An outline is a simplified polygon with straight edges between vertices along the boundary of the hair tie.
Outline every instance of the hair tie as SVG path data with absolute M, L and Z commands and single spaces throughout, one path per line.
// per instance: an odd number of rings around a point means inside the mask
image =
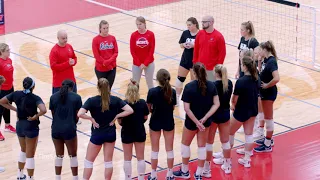
M 35 82 L 31 77 L 32 83 L 32 84 L 28 89 L 24 89 L 23 91 L 26 95 L 27 94 L 31 93 L 31 89 L 34 87 L 35 83 Z
M 132 79 L 130 79 L 131 83 L 134 85 L 136 85 L 136 81 L 135 81 Z

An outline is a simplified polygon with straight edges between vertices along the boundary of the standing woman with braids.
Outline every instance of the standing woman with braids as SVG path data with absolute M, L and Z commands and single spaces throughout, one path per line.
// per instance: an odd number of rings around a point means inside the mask
M 230 134 L 230 145 L 232 149 L 234 142 L 234 136 L 237 130 L 243 125 L 244 129 L 245 137 L 245 147 L 243 153 L 245 157 L 238 159 L 238 162 L 245 167 L 249 168 L 252 154 L 253 146 L 253 130 L 255 118 L 258 113 L 258 94 L 259 84 L 257 70 L 256 66 L 252 58 L 247 56 L 242 59 L 241 66 L 244 75 L 236 81 L 235 87 L 232 98 L 232 103 L 231 110 L 234 110 L 232 119 L 231 117 Z M 231 163 L 230 161 L 226 163 L 231 169 Z
M 233 90 L 233 86 L 232 81 L 228 79 L 227 68 L 219 63 L 214 69 L 216 78 L 215 85 L 218 93 L 220 105 L 217 111 L 213 115 L 212 119 L 212 123 L 210 127 L 208 138 L 206 146 L 207 152 L 206 160 L 204 166 L 203 176 L 207 178 L 211 178 L 211 165 L 213 146 L 215 136 L 217 128 L 219 129 L 219 133 L 220 141 L 222 145 L 222 151 L 223 149 L 222 156 L 223 158 L 214 159 L 213 162 L 216 164 L 225 164 L 221 167 L 225 173 L 231 173 L 230 162 L 231 162 L 230 155 L 231 154 L 230 147 L 229 139 L 230 123 L 230 101 Z
M 255 143 L 261 146 L 254 148 L 255 152 L 271 152 L 274 142 L 272 138 L 274 129 L 273 112 L 273 104 L 277 97 L 277 93 L 278 93 L 276 84 L 280 81 L 280 78 L 278 70 L 277 59 L 277 54 L 274 46 L 271 41 L 267 41 L 260 44 L 261 51 L 260 52 L 264 59 L 261 66 L 261 70 L 260 74 L 261 84 L 260 92 L 262 107 L 264 115 L 264 119 L 266 126 L 266 137 L 256 141 Z
M 16 111 L 18 120 L 17 123 L 17 133 L 21 150 L 19 155 L 18 166 L 18 172 L 17 179 L 25 179 L 26 177 L 23 172 L 24 167 L 26 166 L 28 173 L 27 180 L 33 180 L 35 165 L 34 157 L 38 141 L 39 129 L 38 125 L 40 124 L 39 117 L 45 114 L 47 110 L 41 98 L 33 93 L 35 86 L 34 80 L 27 76 L 23 81 L 23 91 L 16 91 L 4 97 L 0 100 L 0 104 L 4 107 L 10 110 Z M 13 102 L 17 105 L 15 107 L 8 102 Z M 41 110 L 38 114 L 37 109 Z
M 253 24 L 251 21 L 246 21 L 248 22 L 243 22 L 241 25 L 241 29 L 240 34 L 241 32 L 241 37 L 240 42 L 238 46 L 239 53 L 238 70 L 235 75 L 236 80 L 244 75 L 244 73 L 241 69 L 241 59 L 240 55 L 241 51 L 245 50 L 246 49 L 254 49 L 259 46 L 259 43 L 255 37 L 255 32 Z
M 70 163 L 71 169 L 73 176 L 73 180 L 78 180 L 78 171 L 77 148 L 77 133 L 76 135 L 78 117 L 77 114 L 82 105 L 82 101 L 80 96 L 72 91 L 73 91 L 75 83 L 71 80 L 68 79 L 63 81 L 58 93 L 53 94 L 50 99 L 49 109 L 51 110 L 53 119 L 51 128 L 52 130 L 52 138 L 55 148 L 56 152 L 55 167 L 56 176 L 56 180 L 61 180 L 61 175 L 64 153 L 64 144 L 66 145 L 70 159 Z
M 10 50 L 8 45 L 4 43 L 0 43 L 0 75 L 2 75 L 6 80 L 2 85 L 0 90 L 0 98 L 4 97 L 14 91 L 13 82 L 13 76 L 14 68 L 12 65 L 12 60 L 9 58 L 10 54 Z M 2 118 L 4 119 L 5 123 L 5 131 L 16 133 L 16 129 L 12 126 L 10 124 L 10 110 L 7 109 L 1 106 L 0 107 L 0 126 L 1 124 Z M 0 141 L 6 140 L 5 139 L 1 132 L 0 133 Z
M 116 38 L 112 35 L 109 34 L 109 24 L 106 20 L 102 20 L 99 25 L 99 35 L 98 35 L 93 39 L 92 44 L 92 49 L 95 60 L 95 72 L 98 80 L 101 78 L 106 78 L 108 81 L 111 89 L 113 85 L 115 79 L 116 73 L 116 61 L 118 54 L 118 48 Z
M 93 164 L 103 145 L 104 157 L 104 161 L 105 171 L 104 176 L 105 180 L 111 180 L 113 170 L 113 166 L 112 162 L 114 149 L 116 138 L 116 128 L 114 123 L 117 119 L 125 117 L 133 113 L 132 108 L 119 98 L 110 94 L 110 88 L 108 80 L 105 78 L 100 78 L 98 81 L 97 86 L 99 93 L 99 95 L 89 98 L 84 104 L 78 113 L 78 117 L 92 121 L 91 136 L 89 144 L 88 144 L 86 156 L 84 162 L 84 167 L 83 180 L 89 180 L 91 176 L 93 168 Z M 87 111 L 90 111 L 91 116 L 86 115 Z
M 198 153 L 198 166 L 196 171 L 194 175 L 194 180 L 202 180 L 203 170 L 206 157 L 206 144 L 210 127 L 212 120 L 212 116 L 220 106 L 219 97 L 214 83 L 207 80 L 207 75 L 205 67 L 203 64 L 198 62 L 193 65 L 193 70 L 195 77 L 195 81 L 190 82 L 185 86 L 184 91 L 182 96 L 182 100 L 184 103 L 184 108 L 186 112 L 185 124 L 183 129 L 181 145 L 182 165 L 179 171 L 174 172 L 174 177 L 186 179 L 190 178 L 189 168 L 188 166 L 191 153 L 190 150 L 190 145 L 195 135 L 197 135 Z
M 157 180 L 157 172 L 156 172 L 158 161 L 159 147 L 159 143 L 161 132 L 163 132 L 165 143 L 165 147 L 167 154 L 167 162 L 168 170 L 166 178 L 168 180 L 172 180 L 174 179 L 172 170 L 174 161 L 173 143 L 174 141 L 174 128 L 175 126 L 173 114 L 174 108 L 176 104 L 176 91 L 171 87 L 170 82 L 170 75 L 168 71 L 164 69 L 160 69 L 157 73 L 156 77 L 159 84 L 160 85 L 149 90 L 147 97 L 147 102 L 149 110 L 152 113 L 149 125 L 150 129 L 151 149 L 152 147 L 151 156 L 151 165 L 152 169 L 151 176 L 148 177 L 148 180 Z

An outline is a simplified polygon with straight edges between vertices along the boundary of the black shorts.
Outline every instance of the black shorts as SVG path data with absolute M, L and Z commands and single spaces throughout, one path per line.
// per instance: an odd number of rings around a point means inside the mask
M 58 132 L 52 132 L 51 134 L 53 139 L 64 140 L 70 140 L 76 137 L 77 135 L 76 131 L 72 130 L 71 131 L 65 132 L 64 133 Z
M 212 122 L 218 124 L 225 123 L 229 121 L 230 119 L 230 110 L 228 109 L 224 110 L 220 110 L 214 113 L 214 115 L 212 117 Z
M 18 136 L 18 137 L 22 137 L 33 138 L 38 137 L 39 133 L 38 121 L 37 123 L 37 121 L 19 120 L 18 120 L 16 124 L 16 132 Z
M 193 65 L 192 59 L 191 61 L 186 59 L 187 58 L 183 58 L 182 56 L 180 63 L 180 66 L 183 67 L 188 70 L 192 69 Z
M 198 128 L 195 123 L 191 120 L 190 119 L 186 119 L 184 124 L 187 129 L 193 131 L 198 130 Z M 204 124 L 205 127 L 209 127 L 211 125 L 212 121 L 212 119 L 208 119 Z
M 154 120 L 150 119 L 149 128 L 153 131 L 159 131 L 163 130 L 166 131 L 170 131 L 174 130 L 175 124 L 174 125 L 174 120 L 171 121 L 173 122 L 156 122 L 156 120 Z
M 145 130 L 140 132 L 139 131 L 133 132 L 123 132 L 122 130 L 121 135 L 122 143 L 126 144 L 130 144 L 136 142 L 145 142 L 146 140 L 146 135 Z
M 277 92 L 277 87 L 275 86 L 267 89 L 260 89 L 260 94 L 261 100 L 268 100 L 275 101 L 277 97 L 278 91 Z
M 248 120 L 252 117 L 253 117 L 257 116 L 258 112 L 253 112 L 245 113 L 242 111 L 243 112 L 235 111 L 233 114 L 233 116 L 237 121 L 242 122 L 242 123 L 247 121 Z
M 99 133 L 93 134 L 90 139 L 90 143 L 91 142 L 96 145 L 101 145 L 105 143 L 112 143 L 116 141 L 116 132 L 114 129 L 114 131 L 106 133 L 101 133 L 103 132 Z
M 110 87 L 111 90 L 116 76 L 116 67 L 114 68 L 113 69 L 109 71 L 103 72 L 96 70 L 96 67 L 95 69 L 95 73 L 98 80 L 101 78 L 106 78 L 108 80 Z

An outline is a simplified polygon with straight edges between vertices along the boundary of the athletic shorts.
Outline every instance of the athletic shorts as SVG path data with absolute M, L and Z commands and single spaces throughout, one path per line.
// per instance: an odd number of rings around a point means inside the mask
M 53 139 L 64 140 L 70 140 L 76 137 L 77 135 L 76 131 L 72 130 L 73 131 L 63 132 L 65 133 L 57 132 L 52 132 L 51 134 Z
M 132 132 L 123 132 L 122 130 L 121 135 L 122 143 L 126 144 L 130 144 L 136 142 L 145 142 L 146 140 L 146 135 L 145 131 L 138 132 L 140 131 Z
M 158 122 L 158 120 L 153 120 L 152 118 L 150 119 L 149 128 L 153 131 L 159 131 L 163 130 L 166 131 L 170 131 L 174 130 L 175 125 L 174 123 L 174 119 L 172 119 L 172 122 Z
M 220 124 L 228 122 L 230 119 L 230 110 L 228 109 L 224 109 L 226 110 L 220 110 L 214 113 L 214 115 L 212 117 L 212 122 L 218 124 Z
M 16 124 L 16 132 L 18 136 L 18 137 L 22 137 L 33 138 L 38 137 L 39 133 L 39 128 L 38 123 L 37 121 L 19 120 L 18 120 Z
M 260 94 L 261 100 L 268 100 L 275 101 L 277 97 L 277 92 L 278 94 L 277 87 L 275 86 L 267 89 L 260 89 Z
M 195 123 L 191 120 L 190 119 L 186 119 L 184 124 L 187 129 L 193 131 L 198 130 L 198 128 Z M 211 125 L 212 121 L 211 119 L 208 119 L 204 124 L 205 127 L 209 127 Z
M 114 131 L 106 133 L 97 133 L 91 136 L 90 141 L 91 142 L 96 145 L 101 145 L 105 143 L 112 143 L 116 141 L 116 132 L 114 129 Z
M 189 61 L 185 58 L 181 58 L 180 65 L 182 67 L 183 67 L 188 70 L 192 69 L 193 65 L 193 62 L 191 61 Z

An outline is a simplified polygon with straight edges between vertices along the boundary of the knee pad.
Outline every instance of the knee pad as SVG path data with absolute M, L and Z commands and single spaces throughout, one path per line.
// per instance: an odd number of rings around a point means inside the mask
M 227 150 L 231 149 L 230 142 L 229 141 L 225 143 L 222 143 L 222 148 L 223 150 Z
M 145 160 L 141 160 L 137 162 L 137 170 L 139 175 L 144 174 L 145 174 L 146 166 Z
M 129 175 L 131 176 L 132 170 L 132 168 L 131 161 L 124 161 L 124 168 L 123 166 L 124 172 L 126 176 Z
M 254 142 L 253 135 L 245 135 L 245 143 L 250 144 Z
M 186 79 L 186 77 L 182 77 L 178 76 L 176 80 L 176 82 L 175 86 L 178 88 L 183 88 L 183 84 Z
M 271 119 L 268 120 L 268 119 L 265 120 L 266 126 L 266 130 L 269 131 L 273 131 L 274 129 L 274 121 Z
M 183 144 L 181 144 L 181 156 L 184 158 L 189 158 L 191 153 L 190 150 L 190 146 L 187 146 Z
M 151 159 L 158 159 L 158 153 L 160 152 L 156 152 L 152 151 L 151 154 Z
M 211 151 L 212 153 L 213 149 L 213 144 L 210 144 L 206 143 L 206 151 Z
M 174 157 L 174 151 L 173 150 L 171 151 L 167 151 L 167 159 L 173 159 Z
M 78 163 L 77 156 L 73 156 L 75 157 L 71 157 L 70 162 L 70 166 L 73 167 L 78 167 Z
M 110 162 L 104 162 L 104 165 L 106 169 L 114 167 L 113 166 L 112 161 L 108 161 Z
M 29 169 L 34 169 L 35 167 L 35 165 L 34 158 L 26 158 L 26 168 Z
M 62 167 L 63 161 L 63 156 L 61 157 L 57 156 L 59 157 L 56 157 L 55 162 L 55 166 L 58 167 Z
M 206 148 L 204 147 L 198 147 L 198 159 L 201 160 L 205 160 L 206 158 Z
M 229 138 L 230 146 L 233 146 L 234 144 L 234 135 L 229 135 Z
M 26 161 L 26 153 L 25 152 L 21 152 L 20 151 L 19 158 L 18 162 L 25 163 Z
M 84 162 L 84 168 L 91 168 L 92 170 L 93 166 L 93 162 L 89 161 L 85 159 Z

